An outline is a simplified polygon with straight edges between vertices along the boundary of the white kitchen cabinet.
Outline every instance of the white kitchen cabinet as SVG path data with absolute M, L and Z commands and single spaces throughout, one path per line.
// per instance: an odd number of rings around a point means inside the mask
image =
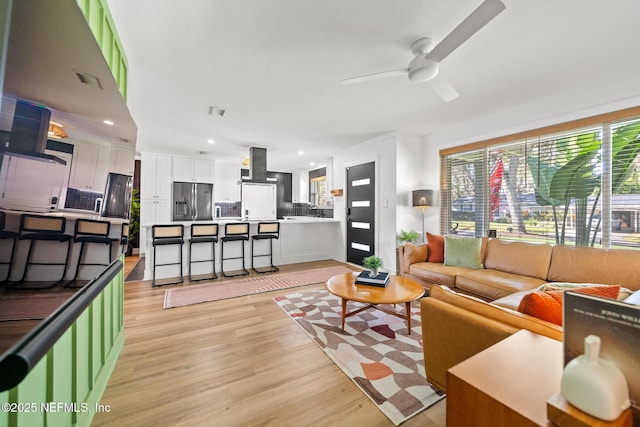
M 88 143 L 79 143 L 74 145 L 74 149 L 72 162 L 71 177 L 69 183 L 69 187 L 82 190 L 90 190 L 100 192 L 104 192 L 109 167 L 110 153 L 110 147 L 105 145 L 92 144 Z
M 186 182 L 214 183 L 214 163 L 205 159 L 199 159 L 184 157 L 177 157 L 173 157 L 173 181 Z
M 239 182 L 241 179 L 241 170 L 239 166 L 235 164 L 218 164 L 216 168 L 214 192 L 215 192 L 215 201 L 241 201 L 240 187 Z
M 112 146 L 111 150 L 109 172 L 119 173 L 120 174 L 133 176 L 134 174 L 135 151 L 129 147 Z
M 146 153 L 141 153 L 140 219 L 141 225 L 150 225 L 170 222 L 171 212 L 170 204 L 172 179 L 171 178 L 171 169 L 172 161 L 171 156 Z M 147 227 L 141 227 L 140 236 L 141 247 L 140 248 L 140 254 L 145 253 L 148 248 L 144 247 L 143 242 L 147 242 Z

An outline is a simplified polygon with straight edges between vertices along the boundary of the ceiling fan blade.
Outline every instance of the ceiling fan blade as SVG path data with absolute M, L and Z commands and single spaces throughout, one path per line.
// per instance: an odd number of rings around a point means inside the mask
M 463 43 L 472 36 L 505 9 L 505 5 L 499 0 L 486 0 L 477 8 L 448 35 L 436 46 L 428 53 L 427 58 L 439 63 Z
M 367 81 L 372 80 L 395 76 L 400 75 L 407 75 L 408 69 L 400 69 L 394 70 L 378 73 L 350 78 L 341 81 L 343 85 L 353 84 Z
M 446 102 L 449 102 L 457 98 L 459 94 L 449 81 L 439 75 L 432 79 L 427 82 L 432 89 Z

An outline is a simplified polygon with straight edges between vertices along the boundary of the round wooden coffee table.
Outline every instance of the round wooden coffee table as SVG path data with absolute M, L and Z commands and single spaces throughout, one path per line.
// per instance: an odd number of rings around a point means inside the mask
M 362 311 L 373 307 L 392 315 L 406 319 L 408 328 L 408 334 L 411 334 L 411 325 L 410 302 L 420 298 L 425 294 L 425 288 L 411 279 L 391 275 L 388 283 L 386 287 L 382 287 L 358 284 L 354 284 L 358 273 L 354 272 L 333 276 L 326 282 L 325 286 L 328 291 L 342 299 L 342 329 L 344 332 L 345 319 Z M 400 304 L 405 303 L 405 316 L 398 312 L 379 306 L 379 304 Z M 369 304 L 366 306 L 358 309 L 351 312 L 347 312 L 347 301 L 355 301 Z

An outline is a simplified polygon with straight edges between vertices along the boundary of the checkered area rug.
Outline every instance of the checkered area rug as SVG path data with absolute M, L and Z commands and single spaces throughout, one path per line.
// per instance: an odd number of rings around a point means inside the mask
M 372 308 L 346 319 L 345 331 L 341 331 L 341 299 L 322 290 L 291 294 L 274 298 L 274 300 L 377 406 L 394 424 L 398 425 L 442 399 L 444 395 L 426 381 L 424 368 L 419 305 L 419 301 L 412 302 L 412 330 L 409 336 L 405 320 Z M 364 305 L 350 300 L 346 306 L 349 312 Z M 403 313 L 404 307 L 397 305 L 395 309 Z

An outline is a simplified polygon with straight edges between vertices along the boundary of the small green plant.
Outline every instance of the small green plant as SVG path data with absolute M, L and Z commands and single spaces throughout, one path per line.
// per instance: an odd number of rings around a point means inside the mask
M 409 231 L 401 230 L 398 239 L 400 243 L 415 243 L 419 237 L 419 233 L 413 230 Z
M 375 270 L 376 270 L 383 265 L 382 259 L 376 256 L 373 255 L 368 257 L 364 258 L 363 262 L 363 266 L 368 269 Z
M 130 211 L 129 222 L 129 229 L 128 246 L 133 247 L 134 242 L 138 244 L 137 240 L 140 230 L 140 195 L 138 189 L 133 189 L 132 191 Z

